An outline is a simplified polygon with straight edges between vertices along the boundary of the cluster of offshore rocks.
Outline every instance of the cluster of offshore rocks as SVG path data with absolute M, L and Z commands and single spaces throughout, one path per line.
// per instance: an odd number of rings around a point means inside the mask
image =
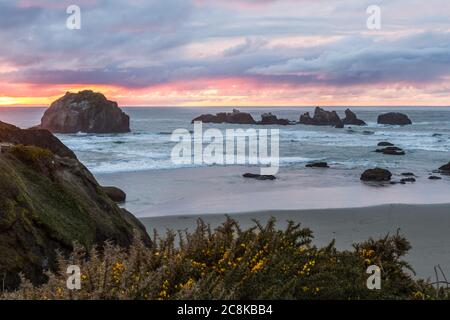
M 345 109 L 345 118 L 341 119 L 336 111 L 328 111 L 318 107 L 316 107 L 312 116 L 307 112 L 301 115 L 298 121 L 294 121 L 286 119 L 279 118 L 275 115 L 271 113 L 264 113 L 261 117 L 261 121 L 256 121 L 251 114 L 234 109 L 231 113 L 222 112 L 215 114 L 204 114 L 192 120 L 192 123 L 199 121 L 205 123 L 222 123 L 239 124 L 262 125 L 289 125 L 302 124 L 307 125 L 330 126 L 338 128 L 342 128 L 346 125 L 365 126 L 366 122 L 358 118 L 354 112 L 349 109 Z M 406 114 L 391 112 L 379 115 L 377 122 L 378 124 L 395 125 L 404 125 L 413 124 Z

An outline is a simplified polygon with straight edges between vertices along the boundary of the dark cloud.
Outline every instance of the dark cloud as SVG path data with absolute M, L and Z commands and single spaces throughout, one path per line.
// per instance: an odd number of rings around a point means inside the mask
M 327 4 L 321 8 L 316 1 L 292 1 L 284 0 L 264 1 L 264 9 L 253 14 L 251 9 L 241 10 L 239 4 L 262 4 L 255 0 L 232 0 L 233 6 L 224 7 L 213 1 L 185 0 L 132 0 L 128 1 L 110 0 L 80 1 L 82 12 L 82 30 L 66 30 L 65 25 L 66 13 L 61 1 L 37 1 L 25 6 L 15 1 L 3 1 L 0 5 L 0 61 L 19 66 L 17 71 L 0 74 L 0 78 L 6 81 L 58 84 L 110 84 L 128 87 L 143 87 L 176 81 L 200 78 L 240 77 L 260 81 L 298 85 L 350 86 L 356 84 L 401 82 L 416 83 L 439 81 L 450 74 L 450 34 L 447 26 L 431 32 L 422 32 L 428 26 L 442 24 L 442 15 L 437 13 L 437 20 L 422 17 L 420 25 L 414 24 L 417 15 L 409 9 L 410 1 L 379 1 L 385 13 L 383 29 L 378 33 L 369 33 L 365 27 L 366 14 L 364 8 L 372 1 L 323 1 Z M 325 38 L 339 35 L 341 40 L 296 47 L 288 45 L 289 39 L 298 36 Z M 201 57 L 187 52 L 186 45 L 199 44 L 205 49 Z M 213 42 L 231 43 L 218 54 L 208 54 L 214 49 Z M 443 0 L 431 0 L 429 5 L 445 9 L 450 6 Z M 286 37 L 285 45 L 271 45 L 271 40 Z M 399 2 L 405 5 L 404 11 L 399 10 Z

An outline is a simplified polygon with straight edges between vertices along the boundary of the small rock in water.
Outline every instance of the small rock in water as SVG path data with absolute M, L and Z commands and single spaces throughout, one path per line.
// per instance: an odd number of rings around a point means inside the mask
M 412 182 L 410 183 L 416 182 L 416 179 L 411 177 L 407 178 L 404 178 L 400 180 L 401 183 Z
M 443 178 L 441 177 L 432 175 L 431 177 L 430 175 L 428 179 L 433 180 L 440 180 Z
M 242 175 L 244 176 L 242 177 L 247 178 L 252 178 L 258 180 L 274 180 L 277 178 L 273 175 L 263 175 L 250 173 L 246 173 Z
M 375 152 L 382 153 L 386 155 L 405 155 L 405 151 L 400 148 L 393 146 L 389 146 L 391 147 L 387 147 L 380 149 L 375 150 Z
M 314 163 L 310 163 L 306 165 L 306 167 L 311 168 L 329 168 L 329 164 L 328 166 L 327 162 L 312 162 Z

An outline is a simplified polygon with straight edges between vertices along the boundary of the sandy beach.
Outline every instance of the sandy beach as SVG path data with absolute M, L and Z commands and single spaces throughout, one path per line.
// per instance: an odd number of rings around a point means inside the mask
M 448 190 L 449 176 L 443 176 L 443 180 L 431 181 L 425 173 L 416 177 L 417 182 L 412 184 L 375 186 L 363 183 L 359 180 L 359 171 L 352 170 L 303 168 L 299 169 L 281 168 L 275 181 L 260 181 L 242 178 L 244 172 L 258 172 L 258 168 L 234 166 L 227 167 L 185 168 L 105 174 L 95 174 L 101 185 L 110 185 L 119 187 L 127 193 L 127 201 L 123 206 L 137 217 L 149 217 L 173 215 L 187 215 L 233 213 L 256 211 L 268 211 L 310 209 L 328 209 L 372 206 L 395 203 L 414 204 L 428 204 L 449 203 Z M 399 180 L 401 171 L 393 170 L 393 180 Z
M 418 176 L 414 184 L 376 186 L 366 184 L 338 169 L 325 169 L 281 170 L 275 181 L 258 181 L 241 178 L 242 173 L 253 169 L 242 167 L 211 167 L 207 168 L 189 168 L 95 175 L 102 185 L 117 185 L 127 192 L 127 201 L 123 206 L 139 218 L 151 234 L 154 228 L 161 234 L 168 229 L 176 230 L 193 229 L 199 217 L 215 227 L 225 220 L 225 213 L 236 219 L 244 228 L 253 225 L 253 218 L 265 223 L 270 216 L 276 217 L 279 227 L 283 229 L 288 219 L 298 222 L 314 231 L 316 246 L 326 245 L 335 238 L 338 249 L 348 249 L 354 243 L 364 241 L 371 237 L 379 238 L 398 230 L 411 241 L 412 248 L 407 258 L 420 278 L 434 277 L 434 266 L 439 265 L 450 274 L 450 234 L 448 230 L 450 223 L 450 207 L 447 191 L 449 176 L 437 181 L 428 180 L 428 175 Z M 400 178 L 394 175 L 393 180 Z
M 253 218 L 265 223 L 270 216 L 276 217 L 280 228 L 284 227 L 288 220 L 298 222 L 314 231 L 314 244 L 319 246 L 327 244 L 334 238 L 338 249 L 349 249 L 353 243 L 363 241 L 371 237 L 376 238 L 382 237 L 389 233 L 395 233 L 399 228 L 401 234 L 405 235 L 411 243 L 412 248 L 406 259 L 414 268 L 419 278 L 434 278 L 434 266 L 440 264 L 446 274 L 450 274 L 450 234 L 448 230 L 450 223 L 450 204 L 416 205 L 394 204 L 368 207 L 336 209 L 295 210 L 263 211 L 231 214 L 244 228 L 253 225 Z M 167 229 L 180 230 L 195 228 L 197 219 L 201 218 L 214 227 L 223 222 L 226 217 L 222 214 L 203 215 L 183 215 L 156 217 L 140 218 L 149 232 L 155 229 L 161 234 Z

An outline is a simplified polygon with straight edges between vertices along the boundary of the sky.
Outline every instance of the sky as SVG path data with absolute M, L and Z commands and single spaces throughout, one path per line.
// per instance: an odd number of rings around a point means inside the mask
M 66 92 L 87 89 L 103 92 L 108 98 L 124 106 L 349 106 L 450 105 L 450 0 L 165 0 L 14 0 L 0 0 L 0 106 L 45 106 Z M 67 7 L 74 4 L 80 8 L 81 29 L 68 29 L 65 22 L 71 15 L 66 12 Z M 380 29 L 369 29 L 367 8 L 372 5 L 380 7 Z

